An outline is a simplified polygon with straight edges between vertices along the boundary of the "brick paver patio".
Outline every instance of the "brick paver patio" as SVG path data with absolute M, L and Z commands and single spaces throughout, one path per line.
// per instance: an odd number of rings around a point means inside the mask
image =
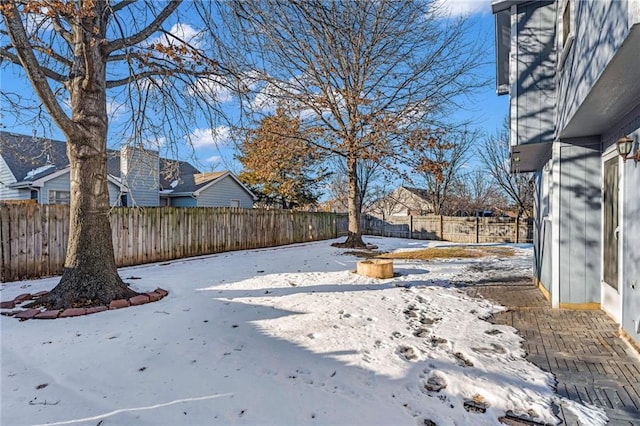
M 466 288 L 469 294 L 490 299 L 508 307 L 508 311 L 494 315 L 492 322 L 514 326 L 525 339 L 524 348 L 527 353 L 527 359 L 556 377 L 558 394 L 571 400 L 585 402 L 605 409 L 611 425 L 640 425 L 640 357 L 618 335 L 618 326 L 605 312 L 599 311 L 552 309 L 537 287 L 527 280 L 522 282 L 496 283 Z M 571 412 L 560 407 L 558 415 L 567 425 L 578 425 L 577 421 Z

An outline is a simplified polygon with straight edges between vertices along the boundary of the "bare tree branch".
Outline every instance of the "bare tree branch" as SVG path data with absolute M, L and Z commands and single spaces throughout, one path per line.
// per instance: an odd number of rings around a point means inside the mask
M 172 15 L 182 2 L 182 0 L 171 0 L 167 6 L 158 14 L 152 22 L 139 32 L 130 36 L 111 41 L 104 47 L 104 51 L 107 55 L 122 48 L 135 45 L 149 38 L 153 33 L 157 31 L 168 17 Z
M 19 63 L 24 69 L 35 91 L 44 104 L 54 120 L 63 131 L 67 132 L 71 132 L 74 126 L 60 105 L 47 80 L 49 72 L 54 75 L 50 78 L 59 77 L 62 81 L 62 77 L 58 74 L 48 71 L 40 65 L 31 47 L 19 12 L 15 4 L 9 0 L 0 0 L 0 8 L 12 45 L 16 50 Z M 7 55 L 2 56 L 9 59 Z M 2 53 L 10 53 L 6 51 Z

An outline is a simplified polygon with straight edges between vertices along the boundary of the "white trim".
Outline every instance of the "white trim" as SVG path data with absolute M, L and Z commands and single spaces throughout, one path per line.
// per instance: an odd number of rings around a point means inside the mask
M 63 175 L 70 172 L 70 168 L 68 166 L 64 168 L 48 175 L 42 177 L 36 180 L 31 182 L 29 186 L 33 187 L 37 187 L 40 188 L 44 186 L 44 184 L 50 180 L 54 179 Z
M 551 250 L 552 254 L 552 273 L 551 296 L 552 308 L 560 308 L 560 264 L 561 260 L 560 245 L 560 224 L 561 220 L 560 203 L 560 173 L 561 169 L 560 158 L 560 153 L 561 143 L 557 141 L 553 143 L 551 164 L 552 170 L 551 174 L 552 180 L 552 200 L 550 208 L 552 240 L 552 246 Z
M 604 282 L 604 208 L 601 208 L 601 228 L 600 232 L 601 236 L 600 265 L 601 301 L 601 309 L 609 314 L 617 323 L 621 323 L 622 317 L 622 294 L 623 288 L 621 280 L 622 276 L 622 244 L 618 244 L 618 290 Z M 602 192 L 604 191 L 604 166 L 605 162 L 615 157 L 618 158 L 618 220 L 618 226 L 622 230 L 622 211 L 620 210 L 622 203 L 622 191 L 624 183 L 622 178 L 624 166 L 621 159 L 618 155 L 614 144 L 602 154 L 601 179 L 601 199 L 604 199 Z M 622 241 L 622 234 L 619 232 L 618 241 Z
M 628 3 L 628 20 L 629 30 L 633 26 L 640 23 L 640 0 L 628 0 L 627 5 Z
M 556 44 L 559 55 L 559 59 L 557 63 L 557 70 L 563 70 L 565 62 L 570 52 L 575 40 L 576 28 L 575 29 L 576 23 L 575 14 L 576 4 L 574 0 L 563 0 L 560 7 L 556 11 L 557 15 L 556 36 L 557 42 Z M 570 29 L 565 40 L 564 39 L 564 14 L 567 8 L 569 6 L 569 25 Z

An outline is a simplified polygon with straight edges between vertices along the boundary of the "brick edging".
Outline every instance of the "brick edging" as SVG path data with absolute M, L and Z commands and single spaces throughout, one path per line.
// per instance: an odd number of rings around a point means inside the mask
M 1 315 L 10 316 L 18 319 L 22 321 L 30 319 L 48 319 L 67 318 L 88 315 L 110 310 L 118 309 L 150 303 L 158 301 L 162 299 L 168 295 L 168 291 L 161 288 L 156 288 L 153 292 L 141 293 L 128 299 L 120 299 L 112 301 L 108 306 L 98 306 L 86 308 L 71 308 L 55 310 L 27 309 L 15 309 L 25 302 L 37 299 L 49 293 L 44 291 L 33 294 L 29 293 L 24 293 L 17 296 L 11 301 L 0 302 Z

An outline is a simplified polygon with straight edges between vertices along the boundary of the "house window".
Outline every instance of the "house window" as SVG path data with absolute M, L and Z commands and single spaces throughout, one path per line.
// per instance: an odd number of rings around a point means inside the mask
M 571 33 L 571 1 L 567 1 L 563 14 L 562 19 L 562 47 L 565 48 Z
M 562 69 L 573 44 L 575 36 L 575 19 L 574 21 L 575 9 L 574 0 L 565 0 L 562 7 L 560 8 L 561 14 L 559 17 L 558 24 L 559 27 L 558 32 L 559 35 L 558 46 L 560 53 L 558 65 L 558 69 Z
M 240 200 L 235 199 L 231 199 L 230 204 L 231 207 L 239 208 L 240 206 Z
M 70 191 L 49 190 L 49 204 L 70 204 Z

